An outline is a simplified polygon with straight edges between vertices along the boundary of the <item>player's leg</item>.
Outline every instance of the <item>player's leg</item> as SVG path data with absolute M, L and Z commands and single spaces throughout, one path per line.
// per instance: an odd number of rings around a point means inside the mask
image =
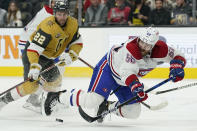
M 37 90 L 39 87 L 39 85 L 41 85 L 43 89 L 50 91 L 56 91 L 56 88 L 58 88 L 62 80 L 61 76 L 57 67 L 54 67 L 46 72 L 42 75 L 39 81 L 34 81 L 32 82 L 28 81 L 16 88 L 8 92 L 0 98 L 1 107 L 2 107 L 11 102 L 17 100 L 22 97 L 27 95 L 32 94 L 37 91 Z M 41 65 L 43 70 L 53 65 L 53 62 L 44 60 L 42 58 L 40 59 L 44 61 L 39 63 L 45 63 Z
M 57 67 L 54 67 L 42 75 L 40 81 L 39 89 L 34 93 L 30 95 L 26 101 L 26 102 L 23 106 L 24 108 L 37 112 L 41 112 L 41 106 L 42 94 L 44 90 L 43 89 L 47 90 L 48 91 L 58 91 L 60 90 L 60 86 L 62 81 L 62 76 L 61 76 L 59 71 Z M 54 61 L 46 58 L 44 56 L 40 56 L 39 60 L 39 64 L 42 66 L 42 70 L 41 71 L 53 65 L 54 63 Z M 28 63 L 28 62 L 29 61 L 25 62 Z M 25 71 L 28 72 L 30 71 Z M 23 61 L 25 61 L 24 59 Z M 28 74 L 27 72 L 26 74 Z M 25 67 L 25 64 L 24 65 Z
M 107 56 L 105 55 L 99 62 L 95 68 L 92 75 L 89 87 L 87 92 L 81 91 L 71 95 L 70 99 L 72 100 L 70 103 L 72 107 L 74 105 L 79 106 L 79 105 L 84 108 L 94 109 L 98 109 L 99 106 L 106 98 L 107 100 L 112 89 L 115 85 L 113 84 L 116 84 L 112 76 L 111 75 L 111 71 L 109 66 L 107 62 Z M 60 100 L 61 102 L 61 98 L 60 96 Z
M 111 77 L 111 72 L 109 67 L 107 63 L 106 56 L 97 64 L 97 65 L 94 70 L 89 87 L 88 92 L 78 89 L 74 89 L 71 91 L 65 91 L 62 93 L 52 93 L 48 94 L 48 96 L 45 102 L 45 111 L 47 115 L 50 115 L 54 104 L 50 104 L 53 103 L 57 103 L 54 101 L 59 101 L 59 102 L 68 106 L 80 106 L 91 109 L 98 109 L 99 105 L 105 100 L 103 99 L 108 99 L 110 93 L 114 84 L 116 84 L 112 76 Z
M 28 95 L 34 92 L 38 89 L 38 85 L 39 85 L 37 82 L 37 81 L 32 82 L 28 81 L 26 82 L 14 89 L 6 93 L 1 97 L 0 98 L 0 102 L 1 104 L 0 109 L 7 104 L 13 101 L 15 101 L 19 99 L 24 96 Z
M 32 110 L 36 110 L 37 109 L 33 109 L 38 107 L 40 106 L 40 102 L 39 97 L 42 92 L 42 89 L 40 88 L 34 93 L 30 94 L 30 95 L 27 99 L 25 104 L 22 106 L 26 109 Z M 27 56 L 27 47 L 29 46 L 29 42 L 27 42 L 24 50 L 22 54 L 22 61 L 24 69 L 24 80 L 28 79 L 28 75 L 30 68 L 30 63 Z
M 141 112 L 141 107 L 140 103 L 136 103 L 134 100 L 134 102 L 130 102 L 129 104 L 124 106 L 120 108 L 114 112 L 113 113 L 119 116 L 126 118 L 133 119 L 138 118 Z M 115 93 L 115 94 L 117 97 L 119 101 L 114 103 L 110 105 L 109 104 L 109 109 L 111 109 L 115 107 L 124 102 L 133 97 L 132 93 L 129 87 L 125 86 L 121 86 Z
M 0 109 L 9 103 L 13 101 L 17 100 L 22 97 L 32 93 L 36 91 L 38 89 L 38 85 L 37 81 L 31 82 L 28 81 L 24 83 L 18 87 L 4 94 L 0 99 Z M 29 71 L 30 64 L 27 57 L 26 52 L 27 51 L 23 51 L 22 58 L 23 63 L 24 67 L 24 79 L 28 79 L 27 78 Z M 28 42 L 25 49 L 26 50 L 29 44 Z

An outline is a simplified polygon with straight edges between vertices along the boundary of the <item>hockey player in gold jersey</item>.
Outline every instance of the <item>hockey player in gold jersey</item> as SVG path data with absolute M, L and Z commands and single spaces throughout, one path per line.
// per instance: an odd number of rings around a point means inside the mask
M 56 87 L 57 89 L 61 83 L 61 76 L 59 71 L 57 67 L 55 67 L 40 75 L 40 72 L 55 64 L 54 60 L 58 57 L 62 65 L 69 64 L 76 60 L 83 46 L 82 42 L 81 37 L 78 31 L 78 25 L 77 20 L 69 15 L 69 6 L 68 1 L 64 2 L 59 1 L 55 3 L 54 9 L 54 16 L 51 16 L 45 19 L 37 26 L 37 30 L 30 36 L 29 44 L 26 44 L 24 51 L 26 56 L 24 58 L 27 64 L 24 64 L 24 69 L 27 65 L 25 72 L 30 80 L 26 82 L 18 87 L 8 92 L 0 98 L 0 109 L 9 103 L 29 94 L 33 93 L 41 86 L 43 89 L 51 91 L 56 91 Z

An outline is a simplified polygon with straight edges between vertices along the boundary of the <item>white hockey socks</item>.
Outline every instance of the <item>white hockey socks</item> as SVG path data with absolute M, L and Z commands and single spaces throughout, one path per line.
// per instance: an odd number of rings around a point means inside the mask
M 84 92 L 83 90 L 79 90 L 73 89 L 73 90 L 65 92 L 65 93 L 60 94 L 59 98 L 60 102 L 61 103 L 66 105 L 67 106 L 79 106 L 79 105 L 85 108 L 89 108 L 90 109 L 94 108 L 98 108 L 100 104 L 104 101 L 104 97 L 96 93 L 92 92 Z
M 136 103 L 134 104 L 126 105 L 117 109 L 117 110 L 112 113 L 116 114 L 118 116 L 130 119 L 134 119 L 138 118 L 141 112 L 141 107 L 140 103 Z M 120 104 L 119 102 L 115 102 L 115 103 L 109 105 L 109 109 L 113 109 L 113 108 L 118 106 Z
M 60 103 L 65 104 L 67 106 L 79 106 L 79 97 L 81 93 L 82 92 L 84 91 L 80 90 L 73 89 L 70 91 L 66 91 L 68 92 L 62 93 L 60 94 L 59 99 Z

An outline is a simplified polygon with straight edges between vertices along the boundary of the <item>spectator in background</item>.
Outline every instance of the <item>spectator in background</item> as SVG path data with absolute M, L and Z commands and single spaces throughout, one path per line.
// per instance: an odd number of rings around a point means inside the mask
M 87 9 L 87 11 L 85 13 L 85 20 L 84 25 L 87 26 L 98 26 L 105 25 L 107 22 L 107 15 L 108 11 L 107 7 L 103 4 L 100 3 L 100 0 L 90 0 L 91 4 Z
M 6 21 L 7 11 L 1 8 L 0 9 L 0 27 L 2 27 L 6 25 Z
M 163 8 L 164 8 L 170 11 L 176 6 L 176 2 L 175 1 L 177 0 L 163 0 Z M 148 5 L 151 9 L 152 10 L 156 8 L 155 4 L 155 0 L 146 0 L 146 5 Z
M 116 4 L 116 0 L 106 0 L 105 4 L 107 7 L 109 11 L 112 7 L 113 8 L 116 7 L 117 3 Z M 133 6 L 134 8 L 135 0 L 124 0 L 124 2 L 125 6 L 129 6 L 132 10 Z
M 171 17 L 172 17 L 171 24 L 178 25 L 186 25 L 191 24 L 193 20 L 192 19 L 192 8 L 188 3 L 187 5 L 186 0 L 176 0 L 176 4 L 177 4 L 175 8 L 172 10 Z
M 91 4 L 90 0 L 84 0 L 83 4 L 83 8 L 86 13 L 87 8 L 91 5 Z
M 125 0 L 116 0 L 116 7 L 110 9 L 108 13 L 108 19 L 107 17 L 108 23 L 108 24 L 113 25 L 127 25 L 127 24 L 129 13 L 131 9 L 129 6 L 125 6 Z
M 163 7 L 168 10 L 171 11 L 172 11 L 172 9 L 176 6 L 176 2 L 175 1 L 177 0 L 164 0 L 163 3 Z
M 115 0 L 108 0 L 106 1 L 106 5 L 108 9 L 109 11 L 110 9 L 115 7 L 115 2 L 116 4 Z
M 17 6 L 17 3 L 15 1 L 11 1 L 9 4 L 8 8 L 7 19 L 7 26 L 10 27 L 21 27 L 23 25 L 21 19 L 21 13 Z
M 85 12 L 83 6 L 83 3 L 79 3 L 79 0 L 77 0 L 75 4 L 75 6 L 73 12 L 73 16 L 71 16 L 79 20 L 78 16 L 79 18 L 79 13 L 80 11 L 81 18 L 82 19 L 80 19 L 83 24 L 84 22 L 85 17 L 84 19 L 85 15 Z M 81 7 L 81 9 L 79 9 L 79 4 L 82 4 Z M 87 10 L 87 9 L 86 8 L 86 10 Z M 79 12 L 78 13 L 78 11 L 79 11 Z M 71 13 L 71 12 L 70 11 L 70 13 Z
M 126 0 L 125 3 L 127 5 L 132 9 L 134 9 L 135 5 L 135 0 Z
M 128 22 L 129 26 L 143 26 L 148 24 L 148 17 L 150 13 L 150 7 L 145 5 L 144 2 L 144 0 L 136 0 L 135 2 L 135 6 L 134 10 L 131 11 L 129 15 L 129 19 Z
M 155 4 L 156 8 L 155 9 L 151 11 L 149 18 L 149 24 L 160 25 L 170 25 L 171 15 L 170 17 L 170 12 L 168 11 L 164 8 L 163 7 L 163 0 L 155 0 Z
M 0 8 L 7 10 L 9 5 L 9 2 L 12 0 L 0 0 Z
M 151 10 L 155 9 L 155 0 L 146 0 L 145 3 L 146 5 L 150 7 Z

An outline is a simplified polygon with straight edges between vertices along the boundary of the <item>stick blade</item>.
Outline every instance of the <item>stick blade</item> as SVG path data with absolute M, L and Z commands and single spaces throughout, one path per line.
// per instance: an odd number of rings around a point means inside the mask
M 165 108 L 167 105 L 168 107 L 168 101 L 165 101 L 156 106 L 151 106 L 150 109 L 153 110 L 159 110 Z
M 84 118 L 87 122 L 91 123 L 95 121 L 101 117 L 102 116 L 92 117 L 90 116 L 86 113 L 84 111 L 81 107 L 80 105 L 78 108 L 79 112 L 83 119 Z

